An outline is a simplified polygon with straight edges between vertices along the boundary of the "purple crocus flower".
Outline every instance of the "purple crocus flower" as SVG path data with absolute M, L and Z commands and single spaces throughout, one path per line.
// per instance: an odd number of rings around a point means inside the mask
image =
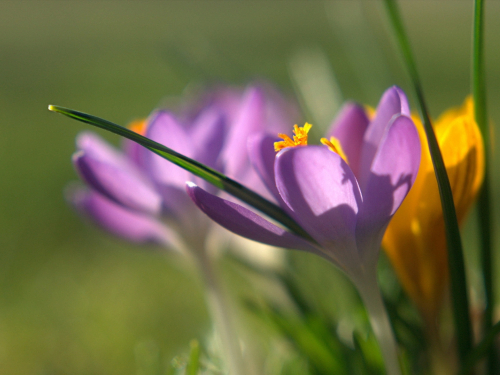
M 188 183 L 187 190 L 195 204 L 212 219 L 227 229 L 244 237 L 275 246 L 312 252 L 334 263 L 348 275 L 357 287 L 370 313 L 374 330 L 379 339 L 386 361 L 388 373 L 395 374 L 399 373 L 397 361 L 394 357 L 395 347 L 388 319 L 380 319 L 385 313 L 377 285 L 376 268 L 381 241 L 387 225 L 409 191 L 417 175 L 420 159 L 420 143 L 418 134 L 410 115 L 407 99 L 401 89 L 394 86 L 385 92 L 377 108 L 376 115 L 371 121 L 363 108 L 355 104 L 346 104 L 323 141 L 327 146 L 305 146 L 310 125 L 296 129 L 294 140 L 282 135 L 284 142 L 276 144 L 276 136 L 257 135 L 250 139 L 249 149 L 252 163 L 277 202 L 310 236 L 314 241 L 308 241 L 278 226 L 250 210 L 236 203 L 217 197 L 192 183 Z M 279 148 L 285 146 L 279 153 L 275 154 L 273 144 Z M 295 144 L 299 147 L 285 147 Z
M 185 191 L 185 182 L 194 179 L 189 173 L 133 142 L 125 140 L 123 152 L 111 146 L 94 133 L 86 132 L 77 136 L 77 151 L 73 157 L 75 167 L 88 188 L 71 189 L 70 199 L 80 211 L 89 216 L 103 228 L 117 236 L 136 243 L 154 243 L 178 250 L 201 251 L 211 223 L 192 203 Z M 278 131 L 283 130 L 295 111 L 287 111 L 291 106 L 271 88 L 260 85 L 247 88 L 244 92 L 227 88 L 218 88 L 204 94 L 202 98 L 175 114 L 166 110 L 158 110 L 152 113 L 146 121 L 133 129 L 147 137 L 218 170 L 243 183 L 253 186 L 259 178 L 251 166 L 246 149 L 247 136 L 269 130 Z M 203 181 L 195 180 L 207 189 L 212 189 Z
M 383 234 L 391 218 L 412 186 L 418 170 L 420 158 L 420 141 L 414 124 L 410 117 L 407 100 L 401 89 L 393 87 L 383 95 L 374 118 L 371 122 L 363 108 L 355 104 L 346 104 L 327 135 L 327 139 L 333 137 L 338 140 L 347 161 L 338 153 L 324 146 L 288 147 L 275 154 L 273 145 L 277 139 L 270 135 L 256 135 L 250 139 L 249 147 L 251 161 L 276 201 L 306 230 L 316 243 L 308 242 L 295 234 L 287 231 L 236 203 L 216 197 L 191 183 L 186 187 L 191 197 L 201 210 L 225 228 L 245 237 L 276 246 L 313 252 L 333 262 L 354 279 L 362 277 L 363 273 L 375 263 Z

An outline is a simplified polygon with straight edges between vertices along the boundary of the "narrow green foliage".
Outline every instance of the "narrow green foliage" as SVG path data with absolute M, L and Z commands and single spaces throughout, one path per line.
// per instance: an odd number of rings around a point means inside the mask
M 497 322 L 486 335 L 484 339 L 470 352 L 465 361 L 458 375 L 466 375 L 471 373 L 475 365 L 491 351 L 495 349 L 495 341 L 497 336 L 500 332 L 500 322 Z
M 200 368 L 200 352 L 201 354 L 200 346 L 197 340 L 193 340 L 190 344 L 190 349 L 189 360 L 186 366 L 186 369 L 185 374 L 188 375 L 197 375 Z
M 176 152 L 169 148 L 126 128 L 92 115 L 54 105 L 50 105 L 49 110 L 56 112 L 85 123 L 101 128 L 129 139 L 139 144 L 169 161 L 203 179 L 253 207 L 280 223 L 296 234 L 314 243 L 315 241 L 284 211 L 280 207 L 264 198 L 258 194 L 219 172 L 205 165 Z
M 450 283 L 454 322 L 457 339 L 459 359 L 463 362 L 472 348 L 472 331 L 469 313 L 469 306 L 466 277 L 461 238 L 451 188 L 437 140 L 431 122 L 413 55 L 410 46 L 401 18 L 398 7 L 395 0 L 385 0 L 389 18 L 411 79 L 415 92 L 426 135 L 439 189 L 444 217 L 448 254 L 448 263 L 450 275 Z
M 310 306 L 308 295 L 301 290 L 293 274 L 286 272 L 279 274 L 275 280 L 279 282 L 288 296 L 293 308 L 290 310 L 278 305 L 271 299 L 259 304 L 251 300 L 246 300 L 246 305 L 252 312 L 265 321 L 278 333 L 280 337 L 285 337 L 290 343 L 294 351 L 309 364 L 307 374 L 314 375 L 330 374 L 343 375 L 380 375 L 384 373 L 384 366 L 378 344 L 373 335 L 369 334 L 353 332 L 353 339 L 354 347 L 339 336 L 338 329 L 338 323 L 324 312 Z
M 481 263 L 485 300 L 485 309 L 483 317 L 483 330 L 486 334 L 491 328 L 493 323 L 494 295 L 492 244 L 492 215 L 491 210 L 490 187 L 491 174 L 490 173 L 490 156 L 491 154 L 489 134 L 486 98 L 486 87 L 484 57 L 484 2 L 481 0 L 476 0 L 474 5 L 473 52 L 472 83 L 472 88 L 474 103 L 475 119 L 481 131 L 484 140 L 485 156 L 485 170 L 483 186 L 480 192 L 478 202 L 478 220 L 480 235 L 481 253 Z M 488 355 L 488 371 L 490 375 L 497 374 L 495 352 L 492 348 Z

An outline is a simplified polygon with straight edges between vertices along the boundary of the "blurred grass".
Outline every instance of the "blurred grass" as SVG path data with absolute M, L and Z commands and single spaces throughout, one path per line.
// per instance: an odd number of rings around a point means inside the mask
M 291 92 L 287 68 L 290 57 L 298 50 L 321 48 L 331 62 L 344 96 L 375 106 L 382 90 L 395 83 L 407 89 L 407 81 L 385 25 L 385 15 L 379 2 L 249 2 L 17 1 L 2 1 L 0 11 L 0 374 L 135 374 L 134 350 L 144 342 L 154 342 L 164 359 L 171 358 L 193 338 L 202 336 L 209 328 L 201 287 L 194 272 L 176 257 L 138 249 L 109 237 L 81 220 L 64 202 L 62 191 L 69 181 L 77 179 L 70 162 L 76 133 L 86 127 L 46 111 L 48 103 L 83 110 L 121 124 L 146 115 L 165 97 L 179 96 L 189 83 L 218 80 L 242 84 L 255 77 L 273 80 Z M 472 5 L 467 2 L 439 2 L 431 1 L 401 2 L 432 114 L 436 116 L 446 107 L 459 105 L 469 90 Z M 486 57 L 488 93 L 492 119 L 500 123 L 500 60 L 499 2 L 486 2 Z M 331 268 L 316 260 L 304 267 L 304 274 L 315 275 L 306 284 L 324 286 L 317 271 Z M 465 243 L 474 262 L 474 225 L 467 225 Z M 316 286 L 318 301 L 332 308 L 340 303 Z M 494 193 L 500 192 L 498 173 L 493 167 Z M 495 200 L 495 213 L 498 224 L 500 211 Z M 118 139 L 104 135 L 118 144 Z

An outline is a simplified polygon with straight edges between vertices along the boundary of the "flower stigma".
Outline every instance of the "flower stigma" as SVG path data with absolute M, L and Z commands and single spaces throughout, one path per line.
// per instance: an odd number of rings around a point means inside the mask
M 293 133 L 294 131 L 293 141 L 289 136 L 285 134 L 279 133 L 278 136 L 284 140 L 280 141 L 274 143 L 274 148 L 276 152 L 288 147 L 304 146 L 307 145 L 308 135 L 309 130 L 311 129 L 312 125 L 308 123 L 304 123 L 306 124 L 302 127 L 294 125 Z

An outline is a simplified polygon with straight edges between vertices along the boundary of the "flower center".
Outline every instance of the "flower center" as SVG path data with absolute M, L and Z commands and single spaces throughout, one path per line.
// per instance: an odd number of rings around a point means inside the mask
M 277 135 L 284 140 L 280 141 L 274 143 L 274 148 L 276 152 L 288 147 L 305 146 L 307 145 L 308 137 L 308 133 L 312 126 L 311 124 L 305 123 L 304 127 L 300 127 L 295 124 L 293 130 L 294 135 L 292 140 L 288 135 L 281 133 Z M 325 138 L 321 138 L 321 143 L 325 145 L 332 151 L 336 153 L 347 163 L 348 163 L 347 157 L 338 139 L 332 136 L 329 140 Z
M 274 143 L 274 148 L 276 152 L 288 147 L 304 146 L 307 145 L 308 135 L 309 130 L 311 129 L 312 125 L 306 122 L 303 127 L 299 127 L 296 125 L 294 125 L 293 133 L 294 132 L 293 140 L 287 135 L 281 133 L 277 135 L 284 140 L 280 141 Z

